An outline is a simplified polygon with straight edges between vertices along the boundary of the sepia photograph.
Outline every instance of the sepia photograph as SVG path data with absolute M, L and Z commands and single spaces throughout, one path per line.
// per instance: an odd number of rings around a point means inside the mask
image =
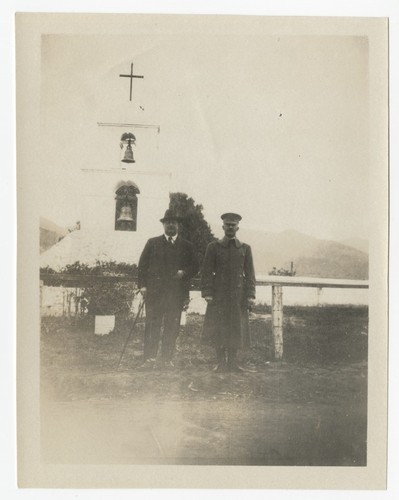
M 292 487 L 384 489 L 386 470 L 388 163 L 388 27 L 386 18 L 272 18 L 252 16 L 221 16 L 19 13 L 16 18 L 17 50 L 17 166 L 19 230 L 18 305 L 18 452 L 19 484 L 24 487 L 211 487 L 280 488 L 291 477 Z

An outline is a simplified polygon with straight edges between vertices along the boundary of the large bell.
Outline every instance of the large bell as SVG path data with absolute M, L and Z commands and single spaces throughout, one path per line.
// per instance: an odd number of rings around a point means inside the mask
M 131 141 L 129 138 L 128 143 L 125 152 L 124 157 L 122 160 L 122 162 L 127 163 L 133 163 L 135 162 L 131 145 Z
M 124 221 L 129 222 L 133 222 L 134 220 L 132 216 L 132 211 L 130 206 L 128 205 L 121 207 L 121 210 L 119 218 L 118 216 L 117 222 L 121 222 Z

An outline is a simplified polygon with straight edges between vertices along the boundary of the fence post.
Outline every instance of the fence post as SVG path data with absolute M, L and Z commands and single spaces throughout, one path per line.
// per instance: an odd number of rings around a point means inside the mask
M 283 353 L 283 304 L 282 285 L 272 285 L 272 325 L 274 348 L 274 353 L 275 359 L 282 359 Z
M 44 281 L 42 280 L 40 280 L 40 314 L 44 313 L 43 312 L 43 293 Z
M 318 287 L 317 290 L 317 307 L 321 307 L 320 300 L 322 293 L 323 290 L 322 287 Z

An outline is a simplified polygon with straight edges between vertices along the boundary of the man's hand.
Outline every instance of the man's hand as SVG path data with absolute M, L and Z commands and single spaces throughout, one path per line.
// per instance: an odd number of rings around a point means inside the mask
M 141 289 L 140 287 L 140 292 L 143 298 L 146 299 L 147 293 L 147 289 L 146 287 L 142 287 Z
M 255 299 L 253 298 L 248 298 L 247 301 L 247 306 L 250 311 L 254 306 L 255 304 Z
M 180 280 L 184 277 L 185 273 L 183 270 L 178 270 L 175 276 L 176 279 Z
M 205 299 L 207 303 L 211 303 L 213 301 L 213 297 L 211 296 L 205 296 L 204 299 Z

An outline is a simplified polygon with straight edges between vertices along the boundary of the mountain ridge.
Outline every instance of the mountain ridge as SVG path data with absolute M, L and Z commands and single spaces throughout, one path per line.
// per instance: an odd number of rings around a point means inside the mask
M 297 276 L 302 276 L 344 279 L 368 279 L 368 253 L 336 241 L 319 239 L 299 232 L 295 230 L 286 230 L 279 233 L 264 232 L 256 230 L 241 228 L 236 237 L 251 245 L 253 251 L 256 273 L 261 274 L 269 274 L 273 268 L 289 270 L 292 262 Z
M 40 253 L 44 252 L 53 246 L 64 237 L 69 233 L 68 229 L 63 227 L 44 217 L 40 216 L 40 222 L 39 226 L 40 230 Z
M 274 268 L 290 270 L 292 261 L 296 276 L 345 279 L 368 279 L 368 252 L 363 251 L 342 241 L 325 240 L 310 236 L 295 230 L 285 230 L 279 233 L 261 231 L 256 229 L 240 228 L 237 237 L 244 242 L 251 245 L 257 275 L 268 275 Z M 47 219 L 40 217 L 40 249 L 41 253 L 53 246 L 69 233 L 68 229 L 62 227 Z M 368 240 L 352 239 L 344 241 L 352 242 L 361 248 L 368 248 Z

